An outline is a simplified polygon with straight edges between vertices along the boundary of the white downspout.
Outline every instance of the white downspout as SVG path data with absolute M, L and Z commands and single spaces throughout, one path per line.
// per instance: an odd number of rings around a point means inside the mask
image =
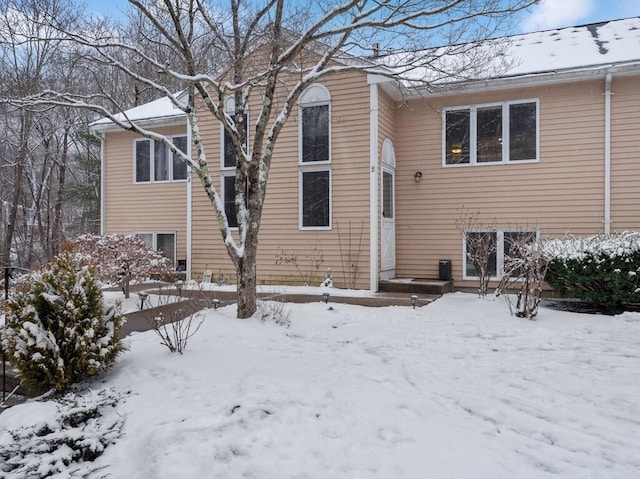
M 611 99 L 612 93 L 611 89 L 612 77 L 611 73 L 607 73 L 605 81 L 605 112 L 604 165 L 604 235 L 609 236 L 611 232 Z
M 98 133 L 97 135 L 100 139 L 101 144 L 100 149 L 100 234 L 103 235 L 105 234 L 105 170 L 105 133 Z
M 187 210 L 186 213 L 186 257 L 187 263 L 186 276 L 186 280 L 190 280 L 192 277 L 192 203 L 192 171 L 189 166 L 187 170 L 186 195 Z M 187 149 L 189 158 L 191 157 L 192 149 L 192 131 L 190 122 L 187 122 Z
M 373 293 L 378 291 L 378 167 L 378 85 L 373 82 L 370 86 L 370 249 L 370 289 Z

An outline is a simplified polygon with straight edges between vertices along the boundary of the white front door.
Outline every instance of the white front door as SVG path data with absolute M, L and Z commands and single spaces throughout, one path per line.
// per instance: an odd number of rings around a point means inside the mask
M 386 139 L 383 145 L 382 152 L 382 202 L 381 206 L 382 212 L 381 245 L 381 279 L 391 279 L 395 277 L 396 259 L 395 234 L 395 156 L 393 146 L 390 140 Z

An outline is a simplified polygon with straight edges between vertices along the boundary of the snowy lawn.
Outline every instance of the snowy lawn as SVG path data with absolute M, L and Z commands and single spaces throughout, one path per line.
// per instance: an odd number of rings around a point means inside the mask
M 126 397 L 116 408 L 125 419 L 122 437 L 94 463 L 113 478 L 253 478 L 257 479 L 414 478 L 496 479 L 503 478 L 640 478 L 640 315 L 628 313 L 617 317 L 592 316 L 542 309 L 536 322 L 510 317 L 504 300 L 480 300 L 474 295 L 458 293 L 447 295 L 428 306 L 414 310 L 409 307 L 369 308 L 347 305 L 289 304 L 291 327 L 287 329 L 268 322 L 235 319 L 235 306 L 210 311 L 201 330 L 191 340 L 185 355 L 169 354 L 152 331 L 128 337 L 129 349 L 97 387 L 111 387 Z M 13 408 L 0 415 L 0 429 L 28 422 L 34 403 Z

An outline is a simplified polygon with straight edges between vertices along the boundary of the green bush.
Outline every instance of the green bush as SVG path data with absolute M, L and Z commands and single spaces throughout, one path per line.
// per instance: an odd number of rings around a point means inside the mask
M 625 310 L 627 304 L 640 302 L 640 233 L 629 232 L 607 237 L 603 235 L 581 238 L 572 237 L 548 242 L 545 249 L 550 261 L 545 280 L 556 290 L 562 294 L 578 298 L 591 304 L 606 314 L 617 314 Z
M 100 372 L 112 364 L 123 349 L 118 337 L 118 331 L 123 322 L 123 317 L 115 306 L 105 307 L 100 286 L 89 267 L 79 267 L 73 254 L 63 253 L 42 271 L 33 274 L 18 292 L 6 302 L 5 326 L 2 331 L 2 343 L 10 361 L 18 369 L 21 381 L 36 393 L 52 389 L 63 391 L 76 382 Z

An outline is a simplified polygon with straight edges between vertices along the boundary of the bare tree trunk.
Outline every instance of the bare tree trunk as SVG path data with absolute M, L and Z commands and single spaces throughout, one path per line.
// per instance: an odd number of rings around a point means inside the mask
M 16 166 L 14 172 L 13 193 L 5 236 L 3 244 L 2 255 L 0 258 L 0 264 L 9 266 L 10 262 L 12 245 L 16 228 L 17 216 L 20 201 L 22 180 L 27 149 L 27 120 L 23 114 L 21 118 L 20 131 L 20 140 L 18 152 L 16 156 Z
M 256 291 L 257 281 L 255 254 L 256 247 L 252 247 L 247 243 L 246 247 L 247 256 L 238 260 L 237 273 L 237 318 L 244 319 L 253 316 L 257 309 L 257 295 Z
M 62 216 L 63 196 L 65 185 L 68 151 L 68 144 L 69 128 L 67 127 L 64 132 L 63 139 L 61 156 L 59 166 L 58 185 L 54 209 L 54 214 L 51 239 L 51 248 L 50 253 L 52 257 L 58 254 L 61 242 L 62 232 Z

